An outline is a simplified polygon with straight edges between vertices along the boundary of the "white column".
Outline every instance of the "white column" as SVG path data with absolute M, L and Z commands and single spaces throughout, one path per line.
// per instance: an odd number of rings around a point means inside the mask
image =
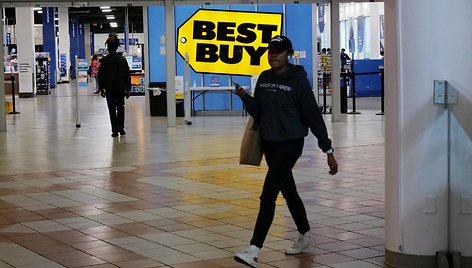
M 318 18 L 318 8 L 316 4 L 312 4 L 312 35 L 313 39 L 312 44 L 312 48 L 313 62 L 312 60 L 313 68 L 312 76 L 313 78 L 313 85 L 314 93 L 316 100 L 319 104 L 318 74 L 318 56 L 317 45 L 319 33 Z
M 85 23 L 87 24 L 84 24 L 84 30 L 85 48 L 85 57 L 89 62 L 90 64 L 91 56 L 91 45 L 90 28 L 91 28 L 89 23 Z
M 69 28 L 69 24 L 68 7 L 58 7 L 59 29 L 59 55 L 58 59 L 59 63 L 58 67 L 59 71 L 61 67 L 61 55 L 65 53 L 66 69 L 66 76 L 60 77 L 59 81 L 64 82 L 68 82 L 70 74 L 69 75 L 70 67 L 70 43 Z
M 6 130 L 6 121 L 5 102 L 5 94 L 4 73 L 4 68 L 0 68 L 0 132 L 5 132 Z M 0 55 L 2 55 L 2 61 L 5 61 L 5 54 L 6 56 L 4 49 L 5 49 L 4 44 L 5 44 L 4 40 L 5 36 L 4 29 L 4 24 L 2 23 L 0 27 L 1 45 Z M 4 17 L 4 9 L 0 7 L 0 18 L 3 19 Z
M 339 0 L 332 0 L 330 7 L 330 19 L 331 53 L 331 87 L 332 91 L 331 96 L 331 103 L 332 107 L 331 111 L 332 115 L 332 121 L 335 122 L 340 121 L 344 118 L 341 114 L 340 107 L 341 94 L 340 93 L 340 72 L 341 68 L 340 59 L 340 34 L 339 11 Z
M 172 0 L 165 0 L 165 17 L 166 49 L 166 77 L 167 111 L 168 127 L 176 127 L 176 110 L 175 87 L 176 65 L 175 58 L 175 54 L 176 48 L 175 41 L 174 8 Z
M 439 65 L 443 67 L 435 76 L 441 76 L 448 81 L 448 87 L 458 90 L 458 103 L 450 106 L 449 111 L 450 151 L 450 159 L 449 174 L 451 189 L 451 202 L 450 207 L 451 221 L 449 243 L 450 250 L 460 252 L 462 257 L 462 267 L 472 267 L 472 164 L 472 75 L 472 32 L 470 28 L 472 21 L 470 14 L 472 10 L 472 1 L 466 0 L 458 0 L 453 4 L 435 0 L 437 7 L 431 16 L 443 16 L 448 19 L 447 24 L 436 20 L 434 27 L 435 31 L 433 36 L 437 37 L 437 43 L 431 48 L 438 52 L 437 56 Z M 423 0 L 425 6 L 429 3 Z
M 29 97 L 33 96 L 35 92 L 33 83 L 35 70 L 34 33 L 34 19 L 33 8 L 26 7 L 18 7 L 16 10 L 16 18 L 22 18 L 17 20 L 17 37 L 17 42 L 19 78 L 19 97 Z
M 322 44 L 322 48 L 327 48 L 330 46 L 331 42 L 331 20 L 331 10 L 332 4 L 325 6 L 325 21 L 324 34 L 327 38 L 326 39 L 326 44 Z M 326 23 L 329 22 L 330 22 L 330 23 Z
M 369 3 L 370 9 L 370 37 L 368 37 L 370 40 L 371 46 L 370 44 L 371 49 L 370 53 L 369 58 L 374 59 L 380 58 L 380 17 L 381 11 L 383 8 L 383 3 Z
M 386 43 L 385 50 L 385 89 L 386 97 L 385 126 L 386 154 L 385 158 L 386 226 L 386 261 L 398 267 L 436 267 L 435 253 L 439 251 L 460 251 L 465 261 L 470 260 L 464 267 L 471 267 L 472 247 L 472 201 L 472 180 L 470 180 L 472 155 L 472 123 L 471 119 L 472 95 L 472 33 L 469 28 L 472 23 L 472 17 L 468 14 L 472 8 L 472 2 L 468 0 L 456 0 L 454 5 L 441 0 L 393 0 L 384 2 L 385 8 Z M 441 105 L 433 104 L 433 80 L 447 80 L 449 85 L 459 91 L 459 101 L 448 109 Z M 451 182 L 451 209 L 448 205 L 448 176 Z M 448 145 L 448 128 L 451 136 L 451 144 Z M 451 211 L 451 223 L 448 227 L 448 216 Z
M 149 61 L 149 36 L 148 15 L 148 6 L 143 6 L 143 31 L 144 39 L 143 43 L 145 44 L 143 52 L 144 65 L 143 65 L 145 76 L 145 88 L 146 86 L 145 94 L 145 115 L 151 116 L 150 115 L 150 94 L 153 92 L 146 90 L 149 86 L 149 81 L 150 77 L 149 66 L 150 66 Z

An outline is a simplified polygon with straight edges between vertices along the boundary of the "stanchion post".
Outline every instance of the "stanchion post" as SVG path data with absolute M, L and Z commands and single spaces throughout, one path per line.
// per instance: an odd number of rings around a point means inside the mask
M 16 109 L 16 105 L 15 98 L 16 100 L 15 91 L 15 79 L 13 73 L 11 73 L 11 79 L 10 77 L 11 82 L 12 94 L 12 112 L 9 112 L 9 114 L 20 114 L 20 112 L 17 112 Z
M 354 65 L 355 67 L 355 62 L 353 59 L 351 66 L 351 76 L 352 74 L 351 82 L 351 86 L 352 92 L 351 90 L 352 96 L 352 108 L 353 108 L 352 112 L 347 113 L 350 114 L 361 114 L 361 113 L 356 111 L 356 83 L 355 79 L 356 75 Z
M 76 54 L 75 59 L 75 70 L 76 84 L 75 88 L 76 104 L 76 128 L 80 128 L 81 127 L 80 116 L 80 109 L 79 92 L 78 94 L 79 86 L 79 82 L 78 61 L 78 57 Z
M 324 114 L 328 114 L 327 109 L 327 104 L 326 106 L 327 98 L 327 89 L 328 85 L 327 84 L 328 79 L 327 75 L 328 76 L 326 72 L 323 72 L 322 78 L 323 80 L 323 108 L 322 113 Z
M 189 57 L 187 52 L 185 55 L 184 80 L 184 95 L 185 101 L 184 99 L 185 107 L 185 113 L 184 111 L 186 125 L 192 125 L 191 118 L 191 97 L 190 80 L 190 76 Z
M 341 81 L 342 83 L 340 87 L 341 92 L 341 98 L 340 102 L 341 106 L 341 113 L 347 113 L 347 80 L 348 74 L 344 72 L 341 72 L 340 77 L 341 77 Z
M 379 67 L 381 79 L 381 110 L 378 114 L 377 112 L 376 115 L 384 115 L 384 70 L 383 66 L 381 66 Z

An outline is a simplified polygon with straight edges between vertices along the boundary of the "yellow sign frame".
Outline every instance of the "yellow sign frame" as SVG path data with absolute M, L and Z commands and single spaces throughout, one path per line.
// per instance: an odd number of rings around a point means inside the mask
M 259 75 L 262 71 L 270 68 L 267 57 L 267 46 L 273 36 L 281 35 L 283 18 L 283 13 L 277 13 L 221 10 L 205 9 L 199 9 L 180 26 L 178 30 L 177 52 L 185 61 L 185 54 L 189 54 L 189 65 L 197 73 L 229 74 L 234 75 Z

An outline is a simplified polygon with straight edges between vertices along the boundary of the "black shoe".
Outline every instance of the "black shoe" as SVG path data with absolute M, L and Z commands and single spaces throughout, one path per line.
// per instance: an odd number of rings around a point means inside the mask
M 118 133 L 113 133 L 112 132 L 111 137 L 118 137 Z
M 124 130 L 120 130 L 119 133 L 122 137 L 123 136 L 127 134 L 126 133 Z

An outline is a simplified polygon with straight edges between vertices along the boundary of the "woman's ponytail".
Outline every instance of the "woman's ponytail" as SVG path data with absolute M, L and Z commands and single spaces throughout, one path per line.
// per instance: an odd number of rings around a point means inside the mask
M 119 40 L 117 35 L 115 34 L 117 33 L 110 33 L 108 37 L 108 38 L 105 43 L 107 46 L 107 50 L 110 51 L 116 51 L 118 49 L 119 45 Z

